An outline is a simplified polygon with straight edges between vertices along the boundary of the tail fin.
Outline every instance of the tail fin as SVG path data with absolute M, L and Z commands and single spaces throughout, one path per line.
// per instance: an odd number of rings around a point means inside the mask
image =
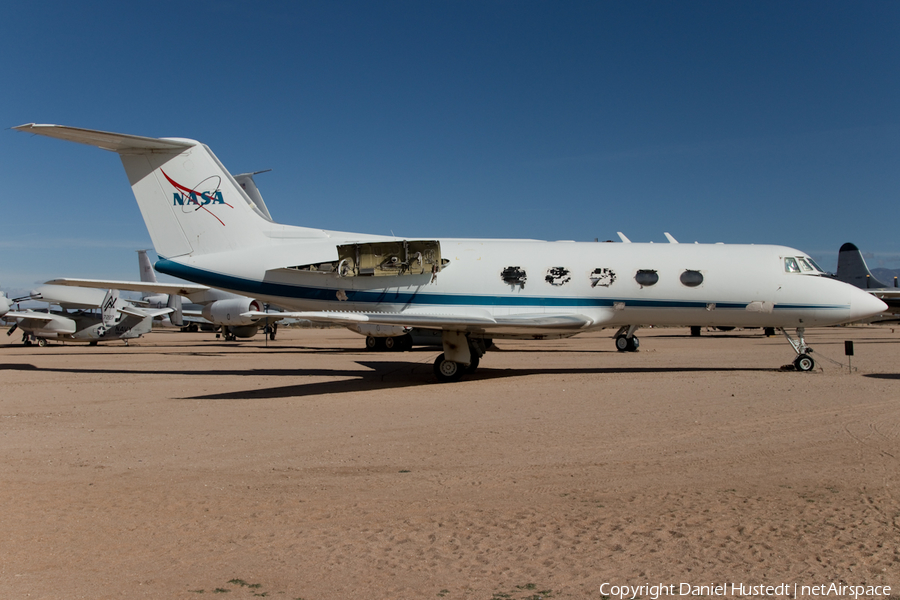
M 119 153 L 158 256 L 169 258 L 190 254 L 197 255 L 228 251 L 268 242 L 266 232 L 274 226 L 223 166 L 208 147 L 194 140 L 175 138 L 150 138 L 54 125 L 26 124 L 13 129 L 98 147 Z M 311 232 L 317 231 L 303 228 L 291 228 Z
M 177 294 L 170 294 L 168 297 L 167 308 L 172 308 L 173 312 L 169 316 L 172 325 L 180 327 L 184 325 L 183 319 L 182 300 L 181 296 Z
M 112 327 L 115 323 L 118 316 L 117 305 L 119 301 L 119 290 L 111 289 L 108 290 L 101 306 L 102 322 L 105 327 Z
M 875 278 L 870 272 L 860 251 L 853 243 L 846 243 L 841 246 L 839 252 L 838 263 L 836 276 L 838 280 L 855 286 L 863 289 L 884 288 L 888 286 Z
M 271 216 L 254 180 L 254 175 L 269 172 L 271 169 L 259 171 L 251 173 L 245 173 L 234 175 L 234 178 L 248 196 L 254 203 L 260 211 L 268 220 L 272 220 Z
M 139 256 L 139 260 L 140 282 L 157 283 L 157 279 L 146 250 L 137 250 Z

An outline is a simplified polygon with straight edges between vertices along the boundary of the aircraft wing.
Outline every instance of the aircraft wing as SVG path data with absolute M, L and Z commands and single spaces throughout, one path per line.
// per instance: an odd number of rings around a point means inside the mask
M 30 319 L 41 322 L 47 322 L 54 321 L 55 315 L 44 313 L 25 311 L 26 312 L 18 311 L 8 311 L 4 317 L 4 318 L 11 319 Z
M 529 314 L 500 317 L 464 315 L 449 315 L 414 313 L 375 313 L 312 311 L 269 313 L 258 311 L 250 311 L 241 315 L 245 317 L 258 318 L 292 318 L 343 325 L 358 323 L 410 326 L 426 328 L 455 330 L 500 331 L 520 330 L 525 333 L 546 330 L 563 330 L 576 331 L 593 324 L 594 320 L 579 314 Z
M 160 283 L 128 281 L 59 278 L 48 282 L 46 284 L 105 289 L 116 289 L 125 291 L 146 292 L 162 294 L 173 294 L 183 296 L 187 296 L 195 293 L 208 291 L 210 287 L 188 283 Z

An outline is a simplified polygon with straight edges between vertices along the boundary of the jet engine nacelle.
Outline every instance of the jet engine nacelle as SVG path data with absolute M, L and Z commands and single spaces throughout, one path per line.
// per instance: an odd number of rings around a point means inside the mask
M 412 327 L 406 326 L 375 324 L 365 323 L 367 324 L 354 324 L 348 328 L 366 336 L 377 337 L 394 337 L 403 335 L 412 330 Z
M 257 301 L 247 298 L 237 298 L 216 301 L 203 307 L 202 312 L 202 316 L 206 319 L 218 325 L 239 326 L 254 325 L 258 319 L 243 317 L 242 313 L 261 310 L 260 305 Z

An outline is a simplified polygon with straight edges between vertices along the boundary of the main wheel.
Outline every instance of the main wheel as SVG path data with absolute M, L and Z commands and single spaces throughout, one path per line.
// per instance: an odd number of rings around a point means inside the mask
M 434 373 L 440 383 L 444 383 L 458 381 L 462 376 L 465 370 L 464 366 L 456 362 L 445 360 L 445 355 L 441 354 L 436 359 L 433 367 Z
M 396 351 L 401 349 L 401 343 L 397 337 L 388 337 L 383 338 L 384 348 L 388 351 Z
M 381 351 L 385 349 L 385 338 L 370 336 L 366 336 L 366 349 L 372 351 Z
M 620 335 L 615 338 L 615 344 L 617 351 L 622 352 L 629 351 L 630 344 L 627 337 L 624 335 Z
M 633 352 L 637 351 L 640 345 L 639 337 L 633 336 L 630 338 L 630 342 L 629 346 L 628 351 Z
M 474 352 L 471 356 L 471 361 L 469 365 L 465 369 L 465 373 L 470 374 L 475 372 L 479 365 L 480 359 Z
M 796 370 L 803 372 L 807 372 L 812 370 L 815 366 L 815 362 L 812 357 L 807 354 L 800 354 L 795 360 L 793 364 Z
M 43 338 L 38 338 L 37 342 L 40 347 L 45 347 L 47 344 L 47 340 Z

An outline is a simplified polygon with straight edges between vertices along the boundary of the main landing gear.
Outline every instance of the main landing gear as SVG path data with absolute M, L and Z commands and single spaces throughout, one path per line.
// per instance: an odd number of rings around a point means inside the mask
M 445 332 L 443 337 L 445 352 L 437 357 L 433 365 L 433 373 L 440 383 L 444 383 L 458 381 L 466 374 L 474 373 L 480 363 L 480 358 L 492 344 L 492 339 L 467 339 L 464 334 L 457 332 Z M 466 345 L 464 348 L 459 342 Z M 448 356 L 456 359 L 451 360 Z
M 639 327 L 639 325 L 622 326 L 615 335 L 615 343 L 616 349 L 620 352 L 633 352 L 637 351 L 640 345 L 639 339 L 634 334 Z
M 413 345 L 412 337 L 408 334 L 390 337 L 382 337 L 366 336 L 366 349 L 372 351 L 407 351 L 412 349 Z
M 793 362 L 793 366 L 797 371 L 806 372 L 813 370 L 815 367 L 815 361 L 810 355 L 813 351 L 806 343 L 804 337 L 805 328 L 800 327 L 796 329 L 797 336 L 796 340 L 790 336 L 784 328 L 780 328 L 780 330 L 796 352 L 798 356 Z

